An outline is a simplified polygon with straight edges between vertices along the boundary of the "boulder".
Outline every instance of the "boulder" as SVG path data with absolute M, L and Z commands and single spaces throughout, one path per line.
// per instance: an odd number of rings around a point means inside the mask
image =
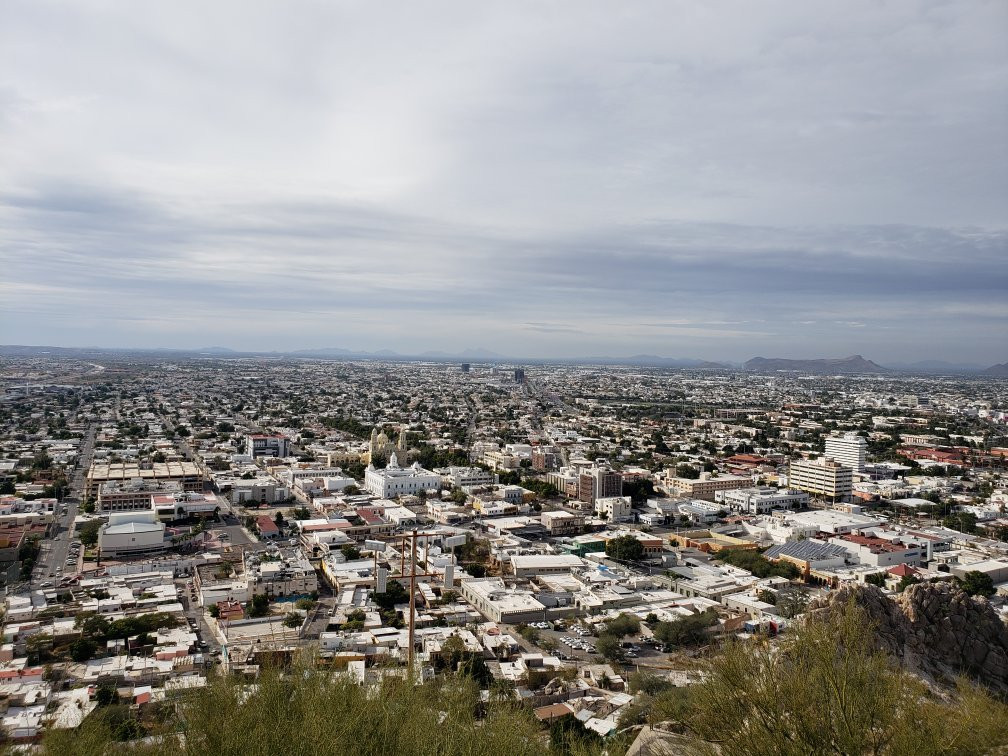
M 909 586 L 900 594 L 890 596 L 874 585 L 864 584 L 845 585 L 809 606 L 810 614 L 827 613 L 842 610 L 851 599 L 864 610 L 874 625 L 877 644 L 910 671 L 932 682 L 947 684 L 962 674 L 1002 696 L 1008 695 L 1008 628 L 985 598 L 968 596 L 955 582 L 920 582 Z

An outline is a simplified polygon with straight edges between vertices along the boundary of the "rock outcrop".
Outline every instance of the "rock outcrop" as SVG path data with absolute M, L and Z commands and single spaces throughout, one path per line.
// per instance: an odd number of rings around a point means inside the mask
M 933 682 L 946 684 L 961 674 L 978 682 L 1001 695 L 1008 695 L 1008 628 L 985 598 L 972 598 L 953 582 L 921 582 L 910 586 L 901 594 L 891 597 L 873 585 L 852 585 L 842 587 L 810 606 L 811 613 L 837 611 L 851 600 L 864 609 L 875 626 L 878 645 L 910 671 Z

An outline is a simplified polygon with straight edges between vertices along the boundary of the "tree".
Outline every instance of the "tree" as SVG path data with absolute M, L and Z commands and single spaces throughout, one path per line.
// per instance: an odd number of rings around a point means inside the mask
M 409 601 L 409 593 L 398 580 L 390 579 L 386 585 L 386 589 L 384 593 L 373 593 L 374 602 L 381 608 L 387 610 L 392 610 L 396 604 L 401 604 Z
M 605 551 L 608 556 L 615 559 L 634 561 L 641 559 L 644 551 L 643 545 L 638 539 L 631 535 L 625 535 L 611 539 L 606 542 Z
M 73 661 L 79 663 L 84 662 L 92 658 L 97 648 L 95 643 L 91 638 L 83 637 L 72 642 L 69 648 L 70 656 Z
M 290 612 L 285 615 L 284 621 L 284 625 L 290 628 L 296 628 L 301 626 L 303 620 L 301 616 L 295 612 Z
M 112 685 L 106 683 L 98 686 L 95 693 L 94 699 L 99 707 L 108 706 L 117 702 L 119 698 L 116 688 Z
M 649 498 L 655 495 L 654 483 L 650 479 L 642 478 L 637 478 L 623 483 L 623 495 L 630 496 L 633 504 L 637 506 L 643 505 Z
M 616 636 L 609 634 L 600 635 L 596 644 L 596 650 L 608 661 L 619 664 L 625 661 L 625 652 Z
M 952 514 L 942 520 L 942 523 L 945 527 L 969 534 L 975 533 L 977 529 L 977 518 L 972 512 L 960 511 Z
M 811 596 L 808 589 L 799 585 L 790 585 L 782 588 L 778 592 L 776 606 L 780 615 L 787 619 L 793 618 L 805 612 L 809 604 Z
M 601 746 L 601 737 L 595 732 L 587 728 L 582 722 L 572 715 L 565 715 L 551 723 L 549 730 L 550 738 L 550 753 L 560 756 L 569 756 L 593 750 Z
M 721 549 L 717 554 L 717 559 L 750 572 L 756 577 L 763 578 L 777 576 L 793 579 L 799 577 L 799 570 L 793 563 L 782 560 L 775 562 L 771 562 L 758 551 L 752 549 L 736 548 Z
M 102 524 L 100 520 L 91 520 L 83 525 L 80 529 L 79 536 L 82 544 L 86 547 L 92 547 L 98 543 L 98 534 Z
M 709 639 L 708 629 L 717 623 L 717 613 L 711 608 L 699 614 L 682 618 L 669 622 L 659 622 L 652 630 L 654 636 L 663 646 L 666 651 L 681 647 L 704 645 Z
M 771 604 L 776 605 L 777 601 L 777 595 L 774 591 L 763 589 L 757 590 L 757 599 L 760 601 Z
M 981 596 L 988 597 L 993 595 L 996 591 L 993 581 L 990 575 L 974 570 L 966 572 L 962 578 L 958 579 L 958 583 L 966 593 L 972 596 Z
M 698 479 L 700 472 L 692 465 L 683 463 L 676 466 L 676 476 L 681 478 L 694 479 Z
M 352 561 L 360 558 L 361 553 L 359 548 L 353 544 L 348 543 L 342 545 L 340 548 L 341 553 L 347 561 Z
M 275 515 L 274 520 L 275 524 L 279 527 L 283 527 L 285 520 L 283 515 L 281 511 L 277 511 Z
M 215 603 L 209 607 L 208 612 L 211 617 L 215 619 L 219 618 L 220 614 L 220 609 Z
M 537 629 L 528 625 L 523 624 L 519 626 L 518 631 L 521 636 L 530 643 L 536 644 L 539 638 L 539 633 Z
M 884 588 L 886 584 L 888 576 L 885 571 L 873 573 L 865 577 L 865 582 L 879 587 Z
M 269 600 L 267 596 L 263 594 L 256 594 L 247 605 L 247 613 L 249 617 L 263 617 L 269 615 Z
M 641 623 L 637 616 L 627 613 L 622 613 L 610 620 L 605 624 L 605 628 L 603 634 L 613 635 L 619 638 L 630 635 L 635 635 L 639 633 Z

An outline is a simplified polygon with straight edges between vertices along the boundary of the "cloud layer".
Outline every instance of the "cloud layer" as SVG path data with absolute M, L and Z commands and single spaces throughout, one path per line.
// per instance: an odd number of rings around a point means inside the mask
M 1008 322 L 1008 172 L 1008 40 L 1008 7 L 1001 2 L 905 3 L 550 3 L 320 4 L 52 3 L 6 2 L 0 43 L 0 342 L 287 349 L 318 346 L 415 351 L 479 346 L 526 356 L 653 353 L 743 359 L 756 353 L 815 357 L 859 352 L 881 359 L 1003 360 Z

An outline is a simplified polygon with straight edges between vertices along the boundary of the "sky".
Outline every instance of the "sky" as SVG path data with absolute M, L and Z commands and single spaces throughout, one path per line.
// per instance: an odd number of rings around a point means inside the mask
M 838 357 L 858 353 L 883 364 L 936 359 L 987 365 L 1008 360 L 1008 9 L 1004 0 L 949 2 L 693 2 L 550 2 L 193 2 L 0 0 L 0 344 L 284 350 L 329 347 L 414 353 L 478 348 L 523 357 L 628 356 L 638 354 L 715 359 Z

